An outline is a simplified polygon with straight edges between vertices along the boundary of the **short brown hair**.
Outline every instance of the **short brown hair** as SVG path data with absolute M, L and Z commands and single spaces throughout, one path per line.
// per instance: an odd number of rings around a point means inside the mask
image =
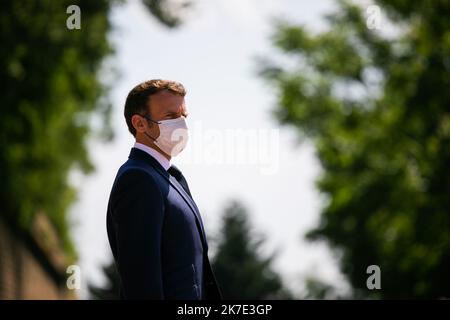
M 131 119 L 133 115 L 138 114 L 146 113 L 147 109 L 147 105 L 150 96 L 164 90 L 167 90 L 175 94 L 180 95 L 184 97 L 186 95 L 186 91 L 184 87 L 181 83 L 173 81 L 157 79 L 153 79 L 141 83 L 133 88 L 129 93 L 127 97 L 124 110 L 124 114 L 129 131 L 135 136 L 136 135 L 136 131 L 132 124 Z

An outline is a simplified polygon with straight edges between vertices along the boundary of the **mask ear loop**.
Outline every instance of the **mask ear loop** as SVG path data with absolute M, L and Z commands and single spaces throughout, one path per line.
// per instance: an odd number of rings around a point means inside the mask
M 160 122 L 152 120 L 151 118 L 146 115 L 139 115 L 141 116 L 148 121 L 150 121 L 157 124 L 160 124 Z M 154 141 L 158 140 L 152 137 L 146 132 L 143 133 L 146 135 L 146 136 Z
M 154 141 L 158 140 L 152 137 L 148 134 L 146 133 L 148 132 L 144 132 L 144 133 L 146 136 Z
M 146 115 L 140 115 L 147 120 L 157 124 L 159 124 L 162 122 L 152 120 L 151 118 Z

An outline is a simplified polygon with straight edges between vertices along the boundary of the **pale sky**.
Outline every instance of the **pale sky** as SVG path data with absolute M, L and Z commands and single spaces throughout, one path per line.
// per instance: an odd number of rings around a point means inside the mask
M 86 281 L 102 283 L 101 265 L 108 263 L 111 254 L 106 234 L 105 214 L 110 190 L 118 168 L 126 161 L 134 140 L 128 132 L 122 113 L 126 96 L 131 88 L 144 80 L 159 78 L 181 81 L 187 89 L 186 103 L 189 113 L 190 140 L 187 149 L 172 161 L 184 172 L 194 198 L 200 209 L 208 235 L 214 235 L 219 226 L 220 217 L 229 200 L 238 199 L 248 208 L 254 228 L 267 236 L 266 252 L 279 251 L 275 263 L 275 269 L 282 274 L 286 284 L 296 292 L 302 292 L 304 276 L 314 276 L 334 284 L 343 290 L 347 288 L 331 252 L 325 245 L 306 242 L 302 235 L 317 224 L 323 198 L 315 188 L 314 182 L 320 173 L 320 167 L 314 156 L 314 149 L 307 143 L 299 145 L 296 132 L 292 128 L 280 127 L 271 114 L 275 104 L 275 92 L 257 73 L 256 57 L 275 54 L 269 37 L 273 30 L 272 19 L 276 17 L 303 24 L 315 31 L 324 27 L 321 15 L 331 11 L 334 5 L 330 0 L 301 1 L 287 0 L 280 1 L 258 0 L 194 0 L 194 5 L 185 16 L 185 22 L 179 29 L 169 30 L 157 23 L 138 1 L 130 0 L 113 11 L 111 18 L 115 28 L 111 38 L 117 50 L 111 62 L 121 75 L 112 85 L 111 98 L 113 105 L 113 127 L 117 138 L 109 143 L 90 141 L 89 150 L 97 171 L 86 177 L 73 174 L 73 182 L 80 190 L 78 202 L 73 206 L 74 235 L 79 251 L 83 285 L 80 295 L 86 299 Z M 242 132 L 254 138 L 242 138 Z

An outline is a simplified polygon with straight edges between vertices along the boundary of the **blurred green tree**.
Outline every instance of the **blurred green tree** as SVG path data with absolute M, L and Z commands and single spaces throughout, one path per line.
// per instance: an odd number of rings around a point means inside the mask
M 305 292 L 304 299 L 318 299 L 322 300 L 327 299 L 333 299 L 333 300 L 342 298 L 335 292 L 335 288 L 333 286 L 314 277 L 308 277 L 304 280 L 306 285 Z
M 173 2 L 165 0 L 142 0 L 143 3 L 147 8 L 151 14 L 155 17 L 163 24 L 169 27 L 178 27 L 182 22 L 183 11 L 191 6 L 191 1 L 181 1 Z
M 341 266 L 354 289 L 354 295 L 376 298 L 398 298 L 402 297 L 435 298 L 450 297 L 450 170 L 450 53 L 450 0 L 432 1 L 379 0 L 374 2 L 383 13 L 380 29 L 370 27 L 370 11 L 349 1 L 339 1 L 338 11 L 328 16 L 328 29 L 319 33 L 311 33 L 304 27 L 282 22 L 278 25 L 273 39 L 276 46 L 290 57 L 286 62 L 265 60 L 262 75 L 276 88 L 278 99 L 275 114 L 282 124 L 288 124 L 297 128 L 301 138 L 307 138 L 314 142 L 323 173 L 318 181 L 318 187 L 328 198 L 322 212 L 319 226 L 306 236 L 311 240 L 324 239 L 342 254 Z M 381 290 L 368 291 L 366 267 L 373 264 L 381 267 Z
M 246 210 L 238 201 L 233 201 L 226 209 L 222 219 L 221 231 L 217 243 L 217 251 L 212 262 L 212 266 L 223 295 L 225 299 L 290 299 L 291 295 L 289 291 L 283 287 L 282 281 L 279 275 L 272 270 L 272 261 L 275 256 L 265 257 L 261 256 L 261 247 L 264 243 L 264 239 L 254 234 L 249 224 Z
M 92 132 L 93 114 L 104 124 L 99 129 L 100 136 L 107 139 L 113 137 L 109 124 L 110 104 L 106 98 L 107 84 L 100 82 L 100 74 L 104 69 L 104 60 L 113 52 L 108 37 L 108 31 L 112 28 L 107 16 L 113 4 L 122 1 L 91 0 L 35 0 L 19 1 L 7 0 L 0 2 L 0 38 L 2 45 L 0 52 L 0 81 L 2 88 L 0 99 L 0 180 L 2 184 L 0 190 L 1 216 L 27 231 L 35 214 L 40 211 L 47 215 L 58 233 L 65 249 L 72 259 L 76 254 L 68 230 L 67 208 L 75 200 L 75 191 L 68 183 L 67 178 L 70 171 L 77 168 L 86 173 L 93 169 L 86 150 L 87 139 Z M 151 1 L 151 14 L 168 27 L 178 25 L 180 20 L 169 13 L 171 9 L 164 0 Z M 70 15 L 65 12 L 70 5 L 78 5 L 81 10 L 81 30 L 67 30 L 66 20 Z
M 94 300 L 119 300 L 120 284 L 120 280 L 118 272 L 115 264 L 113 260 L 108 264 L 103 267 L 103 273 L 106 279 L 106 283 L 100 286 L 95 285 L 91 283 L 88 286 L 90 298 Z
M 108 1 L 73 1 L 31 0 L 27 1 L 2 1 L 0 5 L 0 37 L 2 44 L 0 55 L 0 80 L 2 84 L 0 128 L 0 178 L 2 185 L 0 191 L 1 215 L 27 230 L 37 211 L 45 212 L 59 234 L 67 252 L 74 258 L 75 252 L 68 231 L 66 209 L 75 197 L 74 190 L 68 185 L 67 174 L 73 167 L 80 167 L 85 173 L 93 169 L 85 148 L 85 142 L 89 132 L 90 116 L 93 111 L 103 114 L 106 121 L 111 107 L 106 101 L 100 101 L 105 89 L 97 78 L 103 58 L 112 52 L 107 37 L 110 26 L 107 16 L 109 5 Z M 74 3 L 81 7 L 81 30 L 68 30 L 66 26 L 66 7 Z

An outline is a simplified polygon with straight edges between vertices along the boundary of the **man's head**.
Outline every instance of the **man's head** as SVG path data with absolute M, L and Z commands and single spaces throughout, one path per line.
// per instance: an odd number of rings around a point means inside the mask
M 154 143 L 154 139 L 158 138 L 160 134 L 158 125 L 154 123 L 163 120 L 175 119 L 181 116 L 187 117 L 187 112 L 184 99 L 186 92 L 182 84 L 172 81 L 156 79 L 147 81 L 140 84 L 133 88 L 128 95 L 126 100 L 124 114 L 129 131 L 136 137 L 136 141 L 143 143 L 160 151 L 167 155 L 167 153 L 163 151 Z

